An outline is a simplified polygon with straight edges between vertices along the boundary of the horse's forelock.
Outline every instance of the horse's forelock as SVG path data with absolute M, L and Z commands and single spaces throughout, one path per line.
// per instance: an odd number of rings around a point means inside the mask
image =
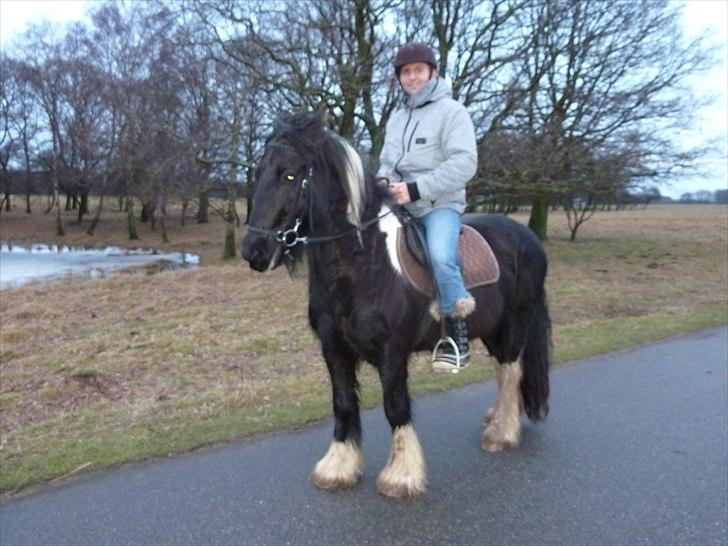
M 310 113 L 296 113 L 280 117 L 276 122 L 271 136 L 269 140 L 278 142 L 283 141 L 299 152 L 308 156 L 313 154 L 315 150 L 327 136 L 322 120 L 316 113 Z

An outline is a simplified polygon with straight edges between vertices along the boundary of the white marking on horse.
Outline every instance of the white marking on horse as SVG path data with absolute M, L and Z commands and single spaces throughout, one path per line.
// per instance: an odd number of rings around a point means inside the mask
M 426 474 L 426 467 L 423 453 L 412 423 L 408 423 L 407 425 L 396 427 L 392 435 L 392 444 L 389 459 L 387 464 L 380 474 L 377 480 L 378 489 L 382 494 L 393 497 L 410 497 L 419 495 L 424 493 L 427 485 Z
M 400 222 L 387 205 L 383 205 L 378 214 L 381 218 L 378 223 L 380 231 L 385 234 L 386 245 L 391 265 L 398 274 L 403 275 L 402 269 L 397 252 L 397 237 L 398 229 L 402 227 Z
M 362 472 L 363 466 L 363 458 L 360 446 L 351 441 L 341 442 L 333 440 L 323 459 L 319 460 L 312 474 L 312 479 L 315 485 L 322 489 L 334 489 L 351 486 L 357 483 Z
M 523 401 L 520 386 L 523 375 L 521 364 L 517 361 L 512 363 L 499 365 L 498 382 L 498 392 L 495 406 L 486 413 L 485 419 L 486 427 L 484 432 L 482 445 L 483 449 L 489 452 L 498 452 L 508 448 L 519 447 L 521 431 L 520 416 L 523 411 Z

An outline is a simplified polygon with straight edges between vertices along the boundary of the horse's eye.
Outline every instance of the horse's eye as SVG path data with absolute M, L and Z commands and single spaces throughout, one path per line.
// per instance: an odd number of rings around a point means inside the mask
M 288 174 L 285 176 L 285 180 L 288 182 L 293 182 L 295 179 L 294 175 L 290 174 Z

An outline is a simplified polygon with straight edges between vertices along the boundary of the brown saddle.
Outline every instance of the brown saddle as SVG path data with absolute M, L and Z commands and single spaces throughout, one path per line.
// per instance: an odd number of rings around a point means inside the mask
M 494 283 L 498 281 L 500 274 L 499 265 L 489 244 L 478 231 L 467 225 L 463 225 L 459 241 L 459 247 L 463 264 L 463 279 L 467 289 Z M 408 246 L 404 230 L 399 227 L 397 235 L 397 254 L 404 276 L 415 289 L 428 296 L 435 297 L 436 292 L 434 282 L 430 273 L 414 256 Z

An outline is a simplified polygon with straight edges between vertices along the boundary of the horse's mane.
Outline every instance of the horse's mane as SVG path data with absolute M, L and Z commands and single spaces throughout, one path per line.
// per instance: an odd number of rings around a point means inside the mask
M 361 158 L 357 151 L 343 138 L 326 128 L 322 116 L 317 112 L 307 112 L 287 115 L 279 118 L 269 141 L 282 139 L 304 157 L 309 158 L 314 162 L 310 167 L 331 170 L 339 181 L 347 199 L 347 221 L 360 229 L 362 217 L 370 192 L 371 184 L 368 184 Z

